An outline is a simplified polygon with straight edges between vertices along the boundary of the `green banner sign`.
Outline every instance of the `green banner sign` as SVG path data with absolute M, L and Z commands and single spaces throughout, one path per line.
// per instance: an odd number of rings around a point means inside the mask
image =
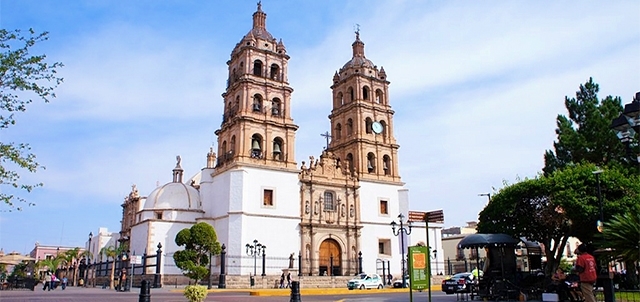
M 408 254 L 410 284 L 411 288 L 415 290 L 424 290 L 428 288 L 429 284 L 429 274 L 430 270 L 429 265 L 429 257 L 428 248 L 424 246 L 410 246 Z

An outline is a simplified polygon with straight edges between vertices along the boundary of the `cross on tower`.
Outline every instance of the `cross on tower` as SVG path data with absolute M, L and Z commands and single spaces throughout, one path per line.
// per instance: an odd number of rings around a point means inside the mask
M 329 140 L 331 137 L 330 133 L 327 130 L 325 133 L 319 134 L 322 136 L 326 138 L 326 145 L 325 150 L 328 149 L 329 145 Z

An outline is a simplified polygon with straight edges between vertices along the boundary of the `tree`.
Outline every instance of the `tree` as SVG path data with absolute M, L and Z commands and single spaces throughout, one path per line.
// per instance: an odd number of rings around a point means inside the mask
M 100 252 L 100 253 L 105 255 L 107 257 L 107 261 L 110 257 L 113 261 L 111 268 L 110 279 L 110 289 L 114 289 L 115 288 L 115 284 L 114 280 L 115 274 L 116 258 L 128 249 L 128 246 L 125 244 L 121 244 L 117 249 L 113 246 L 109 246 L 103 247 Z
M 628 171 L 637 171 L 628 160 L 624 146 L 620 142 L 610 126 L 613 120 L 621 114 L 622 108 L 620 97 L 608 96 L 600 101 L 598 100 L 599 85 L 590 78 L 585 84 L 580 86 L 575 98 L 565 97 L 565 106 L 568 112 L 568 116 L 562 115 L 557 115 L 557 127 L 556 132 L 558 140 L 554 142 L 554 151 L 548 150 L 544 154 L 545 165 L 543 169 L 544 175 L 548 175 L 569 165 L 583 162 L 587 162 L 602 166 L 616 164 L 620 164 L 633 169 Z
M 627 275 L 630 279 L 627 285 L 629 288 L 634 286 L 637 288 L 638 284 L 637 280 L 637 276 L 634 271 L 640 261 L 640 199 L 638 199 L 635 204 L 628 213 L 620 214 L 613 216 L 611 220 L 604 223 L 604 227 L 601 236 L 601 246 L 605 247 L 612 248 L 615 254 L 623 261 L 628 271 Z
M 173 257 L 177 267 L 184 271 L 184 275 L 194 280 L 196 284 L 200 280 L 211 274 L 207 267 L 210 255 L 217 255 L 221 252 L 220 244 L 217 240 L 217 235 L 214 228 L 210 225 L 201 221 L 190 228 L 186 228 L 182 230 L 176 235 L 175 242 L 178 246 L 184 246 L 185 249 L 174 253 Z
M 576 237 L 583 242 L 592 242 L 594 238 L 596 222 L 599 218 L 600 203 L 598 199 L 596 179 L 592 172 L 597 169 L 595 165 L 586 163 L 566 167 L 547 176 L 542 175 L 534 179 L 528 179 L 512 185 L 508 185 L 492 196 L 492 200 L 479 215 L 478 233 L 505 233 L 517 237 L 522 237 L 542 243 L 544 246 L 548 264 L 545 268 L 550 275 L 557 267 L 569 237 Z M 600 175 L 604 220 L 609 221 L 614 215 L 626 213 L 640 199 L 640 179 L 636 176 L 626 176 L 620 168 L 605 168 Z
M 28 32 L 28 36 L 23 36 L 20 30 L 9 31 L 4 29 L 0 29 L 0 110 L 0 129 L 6 129 L 16 123 L 14 114 L 26 111 L 26 106 L 34 101 L 28 97 L 30 93 L 48 103 L 50 98 L 55 98 L 54 89 L 64 80 L 57 76 L 57 70 L 64 65 L 58 62 L 50 64 L 45 61 L 47 55 L 31 55 L 29 51 L 36 43 L 48 40 L 48 32 L 37 34 L 32 28 Z M 34 154 L 30 153 L 30 147 L 27 143 L 0 142 L 0 183 L 11 187 L 19 191 L 31 192 L 35 188 L 43 184 L 26 184 L 20 182 L 20 173 L 12 168 L 21 169 L 34 173 L 43 166 L 36 162 Z M 35 204 L 28 202 L 23 198 L 10 193 L 5 190 L 0 190 L 0 200 L 9 207 L 8 211 L 23 209 L 15 203 L 26 203 L 30 206 Z
M 75 248 L 65 251 L 62 255 L 63 260 L 64 258 L 64 262 L 66 265 L 66 272 L 65 276 L 68 276 L 70 267 L 75 263 L 77 263 L 81 253 L 81 249 L 79 247 L 75 247 Z M 77 266 L 74 270 L 72 279 L 72 284 L 75 285 L 77 280 L 78 271 Z

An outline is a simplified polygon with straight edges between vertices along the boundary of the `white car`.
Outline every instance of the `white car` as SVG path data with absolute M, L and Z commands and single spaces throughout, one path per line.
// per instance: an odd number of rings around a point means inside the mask
M 384 285 L 382 278 L 376 274 L 363 274 L 358 275 L 358 277 L 354 279 L 349 280 L 347 284 L 349 290 L 358 289 L 365 289 L 365 288 L 369 289 L 373 288 L 382 289 Z

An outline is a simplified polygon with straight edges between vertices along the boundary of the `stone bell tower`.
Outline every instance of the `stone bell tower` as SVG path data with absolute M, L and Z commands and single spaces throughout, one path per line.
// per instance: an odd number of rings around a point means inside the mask
M 382 67 L 380 69 L 364 56 L 364 44 L 360 39 L 359 31 L 357 31 L 355 40 L 352 45 L 353 52 L 352 57 L 339 71 L 334 74 L 332 88 L 333 96 L 333 108 L 329 117 L 331 124 L 331 141 L 328 150 L 336 155 L 342 165 L 346 165 L 361 180 L 367 180 L 400 183 L 397 152 L 399 147 L 393 134 L 393 111 L 390 106 L 388 88 L 389 82 L 386 77 L 386 73 Z
M 296 170 L 295 155 L 295 132 L 299 127 L 293 123 L 291 115 L 291 94 L 293 90 L 289 85 L 287 76 L 288 56 L 282 40 L 278 41 L 266 30 L 266 14 L 262 10 L 259 2 L 257 10 L 253 15 L 253 27 L 232 50 L 231 58 L 227 63 L 229 72 L 226 91 L 222 94 L 224 101 L 224 113 L 221 127 L 214 132 L 218 137 L 218 155 L 215 174 L 219 174 L 237 165 L 257 166 L 276 169 Z

